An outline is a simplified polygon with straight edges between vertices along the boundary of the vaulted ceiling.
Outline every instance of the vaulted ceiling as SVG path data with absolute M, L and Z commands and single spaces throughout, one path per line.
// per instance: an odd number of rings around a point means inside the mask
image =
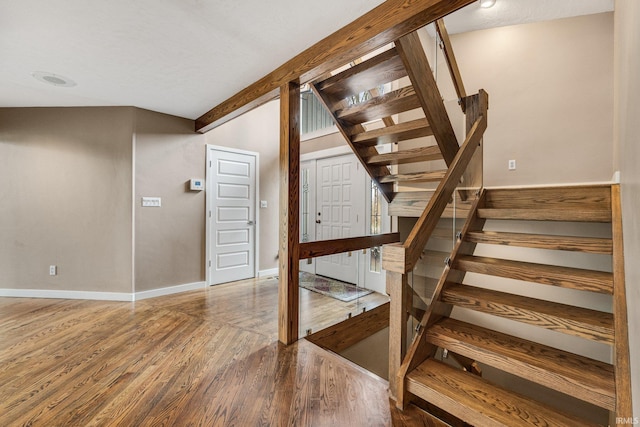
M 0 0 L 0 107 L 55 106 L 101 106 L 128 105 L 193 119 L 260 78 L 308 47 L 380 4 L 383 0 L 303 0 L 236 1 L 226 0 L 115 0 L 90 2 L 85 0 Z M 493 8 L 481 9 L 475 3 L 447 18 L 447 25 L 451 33 L 477 29 L 608 11 L 613 10 L 613 0 L 498 0 Z M 38 80 L 32 75 L 38 72 L 74 82 L 74 86 L 54 86 Z

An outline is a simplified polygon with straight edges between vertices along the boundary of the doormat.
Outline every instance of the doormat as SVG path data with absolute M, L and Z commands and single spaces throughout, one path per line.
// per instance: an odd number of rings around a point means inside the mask
M 320 276 L 315 275 L 305 272 L 299 272 L 299 286 L 306 289 L 337 299 L 344 302 L 349 302 L 357 298 L 365 296 L 373 292 L 372 290 L 357 287 L 355 285 Z

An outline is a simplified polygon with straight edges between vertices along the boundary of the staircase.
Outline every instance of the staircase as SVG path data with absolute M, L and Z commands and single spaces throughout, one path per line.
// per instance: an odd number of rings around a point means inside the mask
M 489 378 L 481 378 L 453 367 L 438 359 L 439 349 L 445 349 L 476 361 L 481 365 L 517 378 L 505 382 L 529 384 L 543 396 L 556 391 L 603 409 L 606 424 L 606 410 L 617 415 L 628 414 L 630 396 L 626 390 L 629 372 L 625 370 L 625 359 L 628 355 L 623 279 L 619 275 L 619 240 L 617 186 L 595 186 L 485 190 L 477 200 L 451 257 L 450 264 L 437 284 L 432 301 L 421 323 L 422 329 L 413 342 L 401 367 L 398 382 L 398 402 L 401 407 L 416 398 L 425 400 L 465 422 L 474 425 L 535 426 L 571 426 L 596 425 L 592 421 L 553 406 L 555 398 L 542 403 L 533 398 L 536 393 L 525 395 Z M 594 349 L 603 346 L 614 354 L 613 363 L 589 357 L 572 348 Z M 588 254 L 580 267 L 560 265 L 565 259 L 577 258 L 566 253 Z M 606 268 L 590 268 L 591 264 L 600 265 Z
M 405 197 L 397 197 L 403 183 L 438 183 L 444 178 L 447 170 L 432 164 L 431 170 L 425 172 L 397 173 L 397 165 L 441 161 L 447 168 L 460 148 L 423 48 L 416 33 L 411 33 L 401 38 L 382 52 L 365 60 L 358 59 L 348 68 L 311 84 L 312 90 L 331 114 L 339 130 L 380 190 L 392 210 L 414 205 L 423 206 L 414 209 L 417 217 L 421 214 L 427 201 L 433 192 L 403 193 Z M 428 136 L 434 137 L 421 139 L 422 144 L 403 149 L 401 142 Z M 393 116 L 412 113 L 412 119 L 400 122 Z
M 483 91 L 466 97 L 444 27 L 440 21 L 438 26 L 460 104 L 467 117 L 467 138 L 459 145 L 417 33 L 406 35 L 378 55 L 353 62 L 350 67 L 311 83 L 310 87 L 332 116 L 338 128 L 389 204 L 389 215 L 419 218 L 404 243 L 384 246 L 383 267 L 387 272 L 387 286 L 390 297 L 390 392 L 401 408 L 413 402 L 452 416 L 446 419 L 481 426 L 556 426 L 598 425 L 575 411 L 569 413 L 554 401 L 562 394 L 581 401 L 607 423 L 607 411 L 618 416 L 630 416 L 630 400 L 624 286 L 621 262 L 621 232 L 616 225 L 616 187 L 596 186 L 484 190 L 477 196 L 459 189 L 462 178 L 468 184 L 470 164 L 487 126 L 488 95 Z M 445 259 L 444 253 L 424 249 L 430 238 L 446 238 L 450 231 L 438 228 L 440 218 L 460 217 L 462 211 L 467 220 L 431 296 L 418 295 L 408 285 L 408 275 L 426 259 Z M 580 253 L 590 257 L 609 257 L 607 268 L 554 264 L 568 253 Z M 407 325 L 411 316 L 420 320 L 419 331 L 407 350 Z M 608 229 L 606 235 L 580 234 L 580 225 L 597 224 Z M 398 165 L 422 163 L 422 171 L 398 171 Z M 432 183 L 438 188 L 402 191 L 418 183 Z M 594 346 L 601 346 L 598 359 L 591 354 Z M 436 160 L 445 167 L 433 166 Z

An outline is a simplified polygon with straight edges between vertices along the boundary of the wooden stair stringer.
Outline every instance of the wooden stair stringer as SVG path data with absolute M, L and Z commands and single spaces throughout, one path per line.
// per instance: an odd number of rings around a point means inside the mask
M 451 166 L 459 147 L 457 139 L 433 74 L 424 49 L 417 33 L 413 32 L 402 37 L 395 42 L 398 51 L 426 117 L 430 125 L 447 167 Z

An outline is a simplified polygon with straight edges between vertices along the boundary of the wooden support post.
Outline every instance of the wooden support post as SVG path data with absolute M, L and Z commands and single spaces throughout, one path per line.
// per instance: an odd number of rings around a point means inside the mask
M 484 116 L 488 119 L 488 93 L 481 88 L 478 93 L 467 97 L 461 100 L 461 104 L 464 105 L 466 113 L 466 133 L 470 132 L 475 122 L 479 117 Z M 481 138 L 480 147 L 476 151 L 466 170 L 463 175 L 463 182 L 462 186 L 467 188 L 480 189 L 483 185 L 483 141 Z M 473 197 L 472 190 L 461 192 L 461 199 L 466 200 Z
M 390 295 L 389 347 L 389 387 L 390 397 L 395 400 L 403 400 L 401 396 L 397 396 L 397 375 L 406 353 L 407 345 L 407 328 L 408 316 L 407 303 L 408 297 L 407 286 L 407 274 L 403 274 L 391 271 L 387 271 L 386 275 L 387 279 L 387 289 Z
M 290 82 L 283 85 L 280 90 L 280 178 L 279 275 L 279 340 L 284 344 L 290 344 L 298 340 L 299 316 L 299 178 L 300 148 L 300 87 L 298 83 Z

